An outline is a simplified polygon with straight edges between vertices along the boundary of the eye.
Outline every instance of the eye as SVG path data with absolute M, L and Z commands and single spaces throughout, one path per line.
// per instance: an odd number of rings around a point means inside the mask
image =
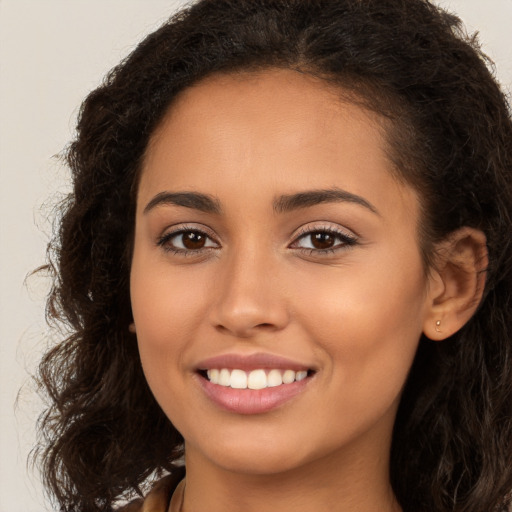
M 176 253 L 181 253 L 194 252 L 219 247 L 218 243 L 211 238 L 207 233 L 197 229 L 182 229 L 184 228 L 164 234 L 158 241 L 157 245 L 161 246 L 164 250 L 170 251 Z
M 342 231 L 331 228 L 316 228 L 314 229 L 304 229 L 299 235 L 290 247 L 307 250 L 311 253 L 316 252 L 332 252 L 354 245 L 357 241 L 356 236 Z

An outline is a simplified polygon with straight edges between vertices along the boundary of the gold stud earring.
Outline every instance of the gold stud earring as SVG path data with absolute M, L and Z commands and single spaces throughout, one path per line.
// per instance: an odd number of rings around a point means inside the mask
M 436 326 L 435 328 L 436 332 L 441 332 L 440 328 L 441 322 L 442 321 L 438 320 L 436 322 Z

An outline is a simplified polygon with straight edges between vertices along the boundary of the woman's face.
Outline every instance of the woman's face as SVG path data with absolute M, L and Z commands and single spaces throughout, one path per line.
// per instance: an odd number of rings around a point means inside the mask
M 198 460 L 240 473 L 277 473 L 327 459 L 386 460 L 397 406 L 421 334 L 429 302 L 429 292 L 418 245 L 418 200 L 413 190 L 394 179 L 377 117 L 354 105 L 341 102 L 332 88 L 308 76 L 287 70 L 272 70 L 255 74 L 214 76 L 182 92 L 153 136 L 146 155 L 138 193 L 134 250 L 131 274 L 131 299 L 141 358 L 147 381 L 163 410 L 186 440 L 187 462 Z

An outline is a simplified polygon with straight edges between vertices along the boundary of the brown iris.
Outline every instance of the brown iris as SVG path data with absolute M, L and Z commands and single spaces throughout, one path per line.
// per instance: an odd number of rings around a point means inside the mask
M 187 249 L 191 250 L 195 250 L 200 249 L 204 247 L 206 242 L 206 236 L 198 232 L 189 231 L 182 234 L 182 240 L 183 246 Z
M 323 232 L 318 232 L 310 234 L 313 247 L 317 249 L 327 249 L 332 248 L 335 242 L 335 236 L 329 233 Z

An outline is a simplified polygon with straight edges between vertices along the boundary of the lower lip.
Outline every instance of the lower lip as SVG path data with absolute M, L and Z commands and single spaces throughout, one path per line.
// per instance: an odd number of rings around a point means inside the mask
M 222 409 L 239 414 L 252 415 L 265 413 L 277 408 L 286 403 L 305 390 L 311 379 L 310 377 L 288 384 L 258 390 L 244 389 L 235 389 L 215 384 L 200 376 L 197 377 L 203 390 L 209 399 Z

